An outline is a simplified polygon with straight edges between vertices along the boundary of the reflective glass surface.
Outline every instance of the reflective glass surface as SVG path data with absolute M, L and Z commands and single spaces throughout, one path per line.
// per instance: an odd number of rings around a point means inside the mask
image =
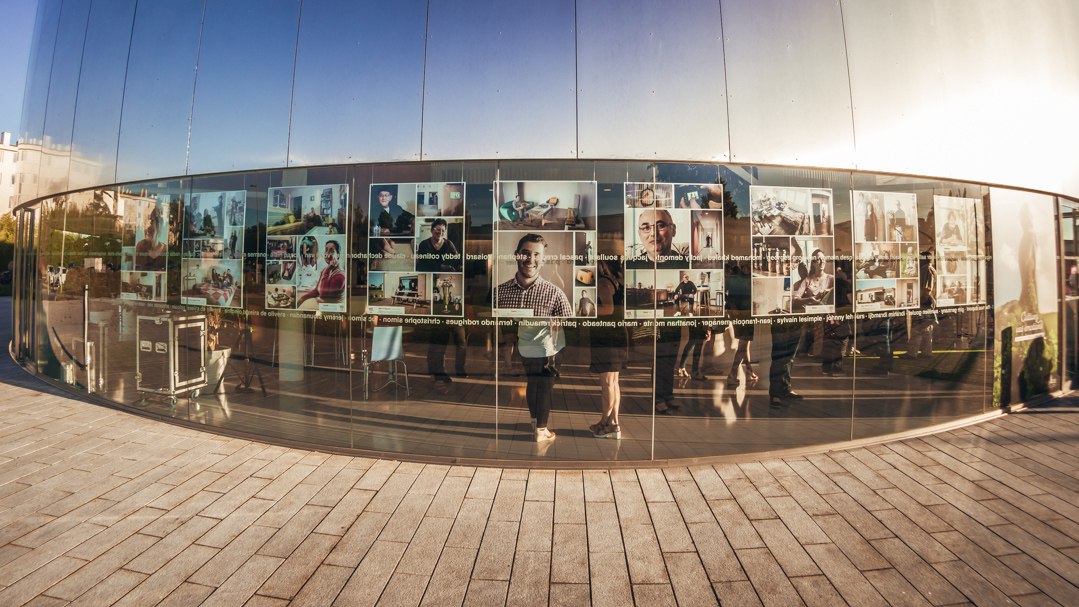
M 726 126 L 726 95 L 719 3 L 706 0 L 683 1 L 686 10 L 671 10 L 671 6 L 642 0 L 627 1 L 595 0 L 577 3 L 578 113 L 580 155 L 594 158 L 624 157 L 629 149 L 634 156 L 649 158 L 706 158 L 718 161 L 729 159 L 729 142 Z M 636 65 L 631 77 L 616 66 Z M 662 78 L 648 78 L 646 74 L 663 74 Z
M 1061 283 L 1063 292 L 1062 327 L 1063 379 L 1062 388 L 1068 390 L 1079 383 L 1079 229 L 1079 203 L 1071 199 L 1058 198 L 1060 217 L 1061 253 Z
M 1050 132 L 1064 140 L 1079 138 L 1079 123 L 1068 118 L 1079 99 L 1079 89 L 1073 85 L 1061 87 L 1060 74 L 1079 74 L 1079 42 L 1072 34 L 1079 25 L 1079 6 L 1071 2 L 1053 3 L 1044 12 L 1023 6 L 1021 16 L 1010 12 L 1017 6 L 1006 2 L 968 4 L 919 2 L 898 4 L 879 2 L 842 2 L 859 164 L 891 171 L 961 176 L 998 183 L 1007 182 L 1053 191 L 1073 191 L 1078 177 L 1073 163 L 1062 155 L 1050 154 L 1043 158 L 991 153 L 1000 149 L 1038 149 L 1044 146 L 1036 134 Z M 937 141 L 962 141 L 962 152 L 951 146 L 925 146 L 923 133 L 932 133 Z M 992 111 L 977 101 L 988 96 L 993 99 Z M 978 31 L 974 37 L 954 35 L 959 31 Z M 1060 95 L 1044 95 L 1043 90 L 1062 90 Z M 970 11 L 976 5 L 976 18 Z
M 993 210 L 992 253 L 995 272 L 993 290 L 996 306 L 993 325 L 998 345 L 993 367 L 997 381 L 993 401 L 1002 405 L 1023 402 L 1059 389 L 1059 364 L 1061 355 L 1059 273 L 1059 240 L 1047 229 L 1057 221 L 1056 198 L 1046 195 L 991 187 L 989 191 Z M 1012 280 L 1001 280 L 999 276 L 1010 276 Z
M 46 107 L 43 154 L 39 171 L 40 186 L 51 193 L 68 189 L 68 177 L 70 162 L 72 130 L 82 57 L 81 53 L 73 50 L 83 48 L 90 6 L 90 0 L 69 0 L 63 4 L 57 31 L 58 46 L 65 51 L 54 54 Z
M 91 5 L 79 81 L 79 91 L 72 134 L 72 162 L 70 172 L 70 187 L 74 189 L 115 181 L 117 142 L 131 37 L 136 0 L 95 0 Z
M 165 175 L 181 175 L 186 172 L 192 102 L 204 4 L 203 0 L 178 0 L 162 3 L 142 3 L 136 12 L 124 92 L 117 160 L 117 180 L 122 181 L 136 180 Z
M 721 4 L 725 42 L 728 112 L 738 118 L 731 120 L 730 144 L 735 162 L 744 159 L 774 163 L 828 166 L 854 166 L 854 135 L 843 33 L 844 25 L 838 1 L 791 2 L 783 0 L 727 0 Z
M 927 428 L 1035 397 L 1060 386 L 1056 361 L 1074 345 L 1058 338 L 1056 241 L 1044 231 L 1055 222 L 1055 198 L 968 183 L 817 169 L 709 164 L 521 160 L 349 165 L 222 174 L 84 190 L 41 201 L 20 210 L 20 281 L 35 272 L 41 279 L 23 286 L 16 308 L 22 354 L 41 376 L 143 413 L 260 437 L 329 448 L 475 461 L 600 462 L 672 461 L 829 444 Z
M 290 165 L 305 165 L 373 160 L 418 160 L 420 156 L 420 135 L 427 2 L 358 3 L 346 0 L 305 4 L 301 15 L 288 160 Z
M 20 201 L 27 201 L 37 197 L 39 189 L 38 169 L 40 165 L 46 106 L 43 100 L 47 99 L 62 0 L 42 0 L 38 5 L 33 42 L 28 65 L 19 138 L 24 148 L 20 152 L 20 171 L 23 175 L 20 184 Z
M 284 166 L 288 141 L 287 127 L 291 98 L 299 4 L 298 0 L 267 0 L 254 4 L 223 1 L 207 3 L 198 58 L 199 63 L 191 116 L 189 172 L 198 173 L 213 170 Z M 238 81 L 237 74 L 243 74 L 243 81 L 252 84 L 248 94 Z
M 576 129 L 574 4 L 566 0 L 539 3 L 520 0 L 500 1 L 486 0 L 461 4 L 433 3 L 429 8 L 425 70 L 422 153 L 424 159 L 465 158 L 556 158 L 576 154 Z

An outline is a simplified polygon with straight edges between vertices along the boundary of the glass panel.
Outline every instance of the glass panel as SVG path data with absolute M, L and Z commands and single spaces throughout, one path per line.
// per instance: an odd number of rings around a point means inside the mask
M 19 202 L 28 201 L 38 196 L 39 188 L 38 175 L 40 164 L 49 85 L 62 0 L 39 0 L 35 31 L 30 53 L 24 95 L 19 142 L 19 171 L 22 176 L 20 181 Z
M 1060 223 L 1062 246 L 1062 257 L 1063 311 L 1064 317 L 1062 321 L 1063 338 L 1061 342 L 1063 349 L 1063 374 L 1063 389 L 1067 390 L 1076 385 L 1077 374 L 1079 374 L 1079 325 L 1079 246 L 1077 242 L 1079 235 L 1079 203 L 1065 199 L 1058 199 L 1060 206 Z
M 108 398 L 140 409 L 149 414 L 177 417 L 191 403 L 181 399 L 187 392 L 184 388 L 202 363 L 202 350 L 193 331 L 175 332 L 179 319 L 197 316 L 197 312 L 179 308 L 178 286 L 180 279 L 179 217 L 188 185 L 180 179 L 160 182 L 127 185 L 117 190 L 102 191 L 94 202 L 96 221 L 102 222 L 101 234 L 112 242 L 102 263 L 111 277 L 107 289 L 92 302 L 90 340 L 103 343 L 99 351 L 98 390 Z M 168 364 L 170 356 L 180 364 Z
M 70 187 L 77 188 L 112 182 L 115 178 L 117 140 L 131 38 L 130 33 L 134 18 L 136 0 L 95 0 L 91 6 L 79 84 L 79 93 L 72 136 L 72 162 L 70 170 Z
M 987 208 L 982 187 L 893 176 L 855 175 L 853 210 L 855 250 L 856 350 L 855 439 L 941 423 L 982 412 L 989 399 L 989 343 L 987 315 L 989 310 Z M 917 213 L 909 211 L 911 194 L 916 200 Z
M 37 272 L 38 242 L 38 216 L 40 205 L 35 205 L 18 212 L 18 234 L 14 282 L 15 326 L 15 351 L 17 359 L 23 363 L 36 364 L 36 316 L 39 284 Z
M 1060 345 L 1058 309 L 1057 241 L 1053 228 L 1056 219 L 1055 200 L 1052 196 L 996 188 L 992 188 L 993 251 L 995 278 L 993 285 L 997 347 L 994 365 L 1000 390 L 994 401 L 1002 405 L 1029 401 L 1034 397 L 1054 391 L 1060 386 L 1058 365 Z
M 296 35 L 299 7 L 297 0 L 273 0 L 254 4 L 223 1 L 207 3 L 199 54 L 198 75 L 192 112 L 189 169 L 193 173 L 230 170 L 241 168 L 284 166 L 287 152 L 289 111 L 296 46 Z M 239 73 L 245 82 L 253 83 L 258 93 L 243 96 L 243 111 L 238 113 L 236 105 L 241 94 L 237 79 Z
M 298 443 L 422 455 L 530 461 L 640 461 L 703 457 L 839 442 L 920 428 L 981 413 L 992 401 L 991 368 L 1003 378 L 999 402 L 1018 402 L 1058 387 L 1055 239 L 1041 233 L 1056 213 L 1053 196 L 993 189 L 997 280 L 990 282 L 987 186 L 894 176 L 771 167 L 526 160 L 341 166 L 207 176 L 74 192 L 20 211 L 15 348 L 45 378 L 70 383 L 142 412 Z M 550 403 L 547 425 L 558 440 L 536 440 L 529 400 L 542 420 L 542 402 Z M 1062 203 L 1064 252 L 1072 252 L 1076 220 Z M 998 326 L 999 355 L 990 360 L 990 325 Z M 546 300 L 524 301 L 534 287 L 543 285 Z M 1003 302 L 990 323 L 991 295 Z
M 841 352 L 850 331 L 848 266 L 850 251 L 849 218 L 843 209 L 849 191 L 849 173 L 773 168 L 659 165 L 660 182 L 722 185 L 705 205 L 681 194 L 671 198 L 672 214 L 690 213 L 690 271 L 675 285 L 673 276 L 665 282 L 666 294 L 683 319 L 667 321 L 673 365 L 668 362 L 675 381 L 674 407 L 656 423 L 656 458 L 691 457 L 798 447 L 849 439 L 853 386 Z M 724 214 L 718 250 L 706 254 L 700 239 L 710 231 L 705 208 Z M 709 258 L 718 258 L 719 271 L 710 268 Z M 707 296 L 714 311 L 702 306 Z
M 192 99 L 204 4 L 203 0 L 177 0 L 169 2 L 144 2 L 136 12 L 123 103 L 117 160 L 117 179 L 123 181 L 182 174 L 186 172 Z M 167 34 L 168 43 L 162 44 L 162 37 Z
M 427 3 L 415 0 L 389 3 L 358 3 L 346 0 L 304 4 L 301 20 L 288 160 L 290 166 L 364 160 L 419 160 L 419 155 Z M 371 24 L 361 28 L 356 24 Z
M 728 110 L 731 116 L 730 143 L 733 161 L 744 159 L 762 162 L 825 166 L 854 166 L 854 136 L 844 38 L 843 18 L 838 2 L 790 2 L 782 0 L 725 0 L 722 5 L 728 91 Z
M 84 42 L 90 6 L 90 0 L 67 0 L 61 11 L 57 37 L 62 43 L 57 46 L 62 50 L 54 55 L 46 107 L 43 154 L 39 172 L 40 185 L 47 192 L 56 192 L 68 189 L 72 131 Z
M 597 0 L 577 3 L 578 80 L 581 84 L 578 97 L 580 155 L 594 158 L 634 156 L 652 158 L 701 158 L 719 161 L 729 159 L 723 55 L 719 3 L 712 0 L 694 0 L 682 3 L 676 12 L 665 5 L 645 0 L 621 1 Z M 663 73 L 662 79 L 650 79 L 642 75 Z M 692 136 L 671 136 L 675 133 L 692 133 Z M 623 68 L 631 64 L 632 72 Z
M 428 39 L 424 94 L 423 159 L 460 158 L 546 158 L 573 157 L 576 153 L 576 129 L 574 3 L 568 0 L 538 3 L 520 0 L 488 1 L 462 4 L 433 3 L 429 10 Z M 476 74 L 484 74 L 486 82 L 497 82 L 495 87 L 476 86 Z
M 489 316 L 476 308 L 488 306 L 485 255 L 468 261 L 464 255 L 476 249 L 476 231 L 489 233 L 489 219 L 473 213 L 489 204 L 493 165 L 475 167 L 466 175 L 459 163 L 374 166 L 368 176 L 357 176 L 356 206 L 364 219 L 355 224 L 357 238 L 363 240 L 369 269 L 364 280 L 367 316 L 352 324 L 357 353 L 355 445 L 362 448 L 377 448 L 391 440 L 412 452 L 489 458 L 494 445 L 495 393 L 492 383 Z
M 108 337 L 115 322 L 116 298 L 120 288 L 119 274 L 116 270 L 121 259 L 121 231 L 117 222 L 115 190 L 92 190 L 74 193 L 68 196 L 68 209 L 65 220 L 62 273 L 52 280 L 59 281 L 59 289 L 54 289 L 53 316 L 59 312 L 67 315 L 69 321 L 61 326 L 53 323 L 52 330 L 61 347 L 62 361 L 73 365 L 75 386 L 90 392 L 100 392 L 106 390 L 109 365 Z M 113 361 L 123 367 L 123 361 Z
M 36 348 L 38 372 L 52 379 L 60 380 L 64 378 L 65 362 L 71 369 L 70 381 L 74 381 L 74 365 L 70 357 L 63 354 L 64 337 L 70 334 L 72 325 L 81 322 L 81 299 L 73 299 L 65 289 L 65 277 L 68 269 L 64 261 L 68 254 L 68 240 L 65 223 L 68 209 L 68 197 L 62 196 L 42 201 L 41 205 L 40 240 L 37 273 L 41 278 L 38 305 L 35 314 L 37 343 Z

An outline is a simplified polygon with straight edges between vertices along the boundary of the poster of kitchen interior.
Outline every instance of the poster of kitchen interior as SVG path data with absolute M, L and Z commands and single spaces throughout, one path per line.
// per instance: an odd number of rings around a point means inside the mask
M 373 184 L 370 189 L 368 233 L 369 253 L 368 297 L 367 314 L 462 317 L 464 313 L 464 289 L 463 256 L 465 237 L 465 182 L 440 182 L 436 183 L 393 183 Z
M 835 258 L 833 212 L 833 194 L 830 189 L 770 186 L 750 186 L 751 264 L 752 316 L 780 316 L 794 314 L 831 313 L 835 311 Z
M 246 191 L 233 191 L 192 193 L 185 202 L 182 215 L 183 229 L 181 248 L 181 300 L 182 304 L 242 308 L 244 231 L 246 206 Z
M 494 314 L 504 317 L 595 317 L 597 308 L 595 298 L 598 277 L 596 261 L 597 234 L 597 183 L 593 181 L 495 181 L 494 186 L 494 230 L 493 235 L 495 292 L 493 299 Z M 541 289 L 540 297 L 529 297 L 534 303 L 530 308 L 523 305 L 525 289 Z
M 628 182 L 624 184 L 625 218 L 626 318 L 697 317 L 722 317 L 725 312 L 723 217 L 723 186 L 718 184 L 690 184 Z
M 973 304 L 986 303 L 985 264 L 984 257 L 986 246 L 982 199 L 944 196 L 936 195 L 934 199 L 934 232 L 936 236 L 936 302 L 938 307 L 950 307 Z
M 853 209 L 855 260 L 854 290 L 856 311 L 866 311 L 919 308 L 920 303 L 919 274 L 919 237 L 916 193 L 854 191 L 853 195 L 854 205 Z
M 138 196 L 120 193 L 118 197 L 118 212 L 122 216 L 123 228 L 121 240 L 121 298 L 165 303 L 167 294 L 167 257 L 169 226 L 169 205 L 172 199 L 170 195 Z
M 267 206 L 265 297 L 267 309 L 321 312 L 345 312 L 347 288 L 347 241 L 345 230 L 348 224 L 348 186 L 344 184 L 278 187 L 268 189 Z

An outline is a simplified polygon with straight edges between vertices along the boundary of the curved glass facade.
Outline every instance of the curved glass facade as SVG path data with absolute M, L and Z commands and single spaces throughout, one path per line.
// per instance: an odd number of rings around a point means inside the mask
M 322 448 L 473 461 L 513 460 L 536 465 L 681 460 L 846 442 L 959 420 L 1060 388 L 1059 362 L 1070 353 L 1060 342 L 1059 282 L 1072 289 L 1058 262 L 1054 197 L 979 185 L 902 176 L 780 167 L 609 161 L 464 161 L 347 165 L 206 175 L 80 190 L 38 200 L 18 208 L 14 355 L 43 378 L 88 392 L 131 411 L 232 432 Z M 558 438 L 537 441 L 532 414 L 554 432 Z M 617 402 L 618 439 L 613 432 L 612 406 Z

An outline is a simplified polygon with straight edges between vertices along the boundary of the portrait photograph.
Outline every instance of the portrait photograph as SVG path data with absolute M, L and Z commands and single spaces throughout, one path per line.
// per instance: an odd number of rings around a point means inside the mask
M 377 237 L 391 237 L 414 236 L 416 227 L 416 212 L 415 184 L 375 184 L 370 187 L 370 201 L 368 219 L 370 226 L 369 235 Z
M 309 289 L 298 289 L 296 296 L 297 309 L 327 312 L 345 312 L 345 295 L 347 291 L 347 245 L 345 235 L 334 235 L 320 234 L 315 236 L 318 254 L 316 265 L 317 278 L 314 285 Z
M 628 209 L 625 218 L 625 256 L 627 269 L 688 269 L 690 265 L 690 255 L 692 227 L 690 211 L 685 209 Z
M 415 255 L 415 267 L 416 271 L 437 272 L 454 272 L 461 271 L 463 260 L 464 224 L 463 218 L 454 218 L 420 218 Z
M 493 307 L 499 310 L 499 315 L 506 316 L 568 317 L 573 315 L 572 298 L 575 281 L 574 246 L 574 234 L 570 232 L 536 232 L 500 231 L 495 233 L 494 283 L 496 287 Z M 510 283 L 517 280 L 518 273 L 527 281 L 541 279 L 551 285 L 562 294 L 544 298 L 544 308 L 538 311 L 506 303 L 515 299 L 509 295 L 515 291 Z M 531 255 L 517 255 L 518 246 L 525 247 Z M 537 237 L 542 238 L 546 246 L 532 240 Z M 542 256 L 537 259 L 534 254 L 542 250 Z

